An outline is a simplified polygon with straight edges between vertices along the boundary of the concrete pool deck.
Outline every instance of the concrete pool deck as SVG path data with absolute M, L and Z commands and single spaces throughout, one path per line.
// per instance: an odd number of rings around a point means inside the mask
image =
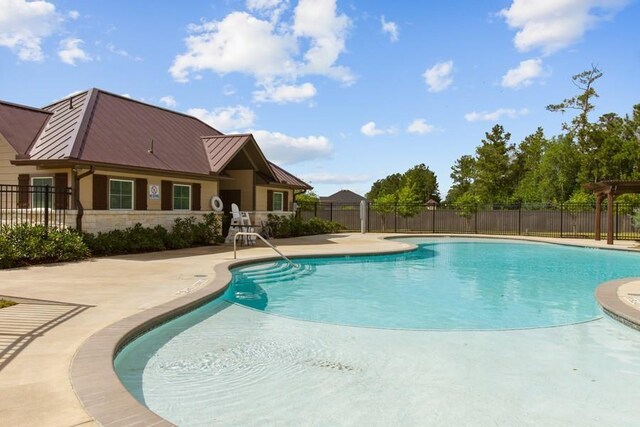
M 0 295 L 17 299 L 21 304 L 0 310 L 0 409 L 5 425 L 28 426 L 53 425 L 57 426 L 96 425 L 76 396 L 78 382 L 72 383 L 70 376 L 72 362 L 83 343 L 95 343 L 91 336 L 118 322 L 136 315 L 141 318 L 153 312 L 152 308 L 164 305 L 178 307 L 198 293 L 203 295 L 214 293 L 224 280 L 221 268 L 233 261 L 232 247 L 220 246 L 157 253 L 101 258 L 80 262 L 0 271 Z M 407 245 L 381 240 L 391 234 L 339 234 L 281 240 L 275 242 L 286 255 L 342 254 L 391 251 L 406 249 Z M 640 294 L 640 279 L 620 281 L 610 287 L 609 298 L 622 304 L 640 319 Z M 272 249 L 259 246 L 238 250 L 238 260 L 273 257 Z M 594 247 L 611 248 L 603 242 L 575 239 L 524 238 L 530 240 Z M 136 419 L 130 415 L 119 413 L 120 420 L 109 418 L 116 425 L 131 425 Z M 98 402 L 106 415 L 117 407 L 117 401 Z M 616 241 L 615 248 L 632 249 L 638 243 Z M 109 384 L 93 383 L 84 387 L 109 388 Z M 82 372 L 76 372 L 76 379 L 83 378 Z M 86 376 L 86 380 L 94 381 L 94 376 Z M 95 395 L 100 400 L 106 396 Z

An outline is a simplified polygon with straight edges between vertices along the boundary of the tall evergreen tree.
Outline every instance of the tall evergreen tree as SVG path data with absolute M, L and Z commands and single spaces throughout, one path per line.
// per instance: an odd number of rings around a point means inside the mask
M 514 187 L 513 177 L 510 169 L 515 149 L 514 145 L 508 143 L 511 136 L 501 125 L 496 124 L 491 131 L 486 133 L 481 145 L 476 148 L 476 178 L 473 185 L 475 192 L 481 201 L 485 203 L 504 203 L 508 202 L 513 193 Z

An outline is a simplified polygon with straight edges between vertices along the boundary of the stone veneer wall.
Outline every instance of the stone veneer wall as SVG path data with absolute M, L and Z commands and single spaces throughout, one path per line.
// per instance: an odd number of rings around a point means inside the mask
M 146 227 L 153 227 L 157 225 L 161 225 L 168 230 L 172 229 L 175 219 L 180 218 L 194 217 L 199 222 L 205 213 L 211 213 L 202 211 L 118 211 L 96 210 L 85 210 L 83 217 L 83 232 L 93 233 L 110 231 L 117 229 L 125 229 L 139 223 Z M 77 210 L 69 210 L 66 214 L 65 222 L 68 227 L 75 228 L 77 214 Z M 220 218 L 220 225 L 222 222 L 222 218 Z

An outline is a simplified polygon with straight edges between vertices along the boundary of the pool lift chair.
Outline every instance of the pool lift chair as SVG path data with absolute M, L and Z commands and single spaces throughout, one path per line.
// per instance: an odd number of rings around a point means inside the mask
M 231 203 L 231 211 L 232 217 L 228 234 L 225 240 L 227 242 L 233 241 L 235 234 L 241 231 L 251 233 L 255 233 L 255 228 L 251 226 L 251 220 L 248 212 L 244 211 L 240 211 L 236 203 Z M 255 245 L 256 237 L 248 235 L 250 236 L 244 236 L 243 243 Z

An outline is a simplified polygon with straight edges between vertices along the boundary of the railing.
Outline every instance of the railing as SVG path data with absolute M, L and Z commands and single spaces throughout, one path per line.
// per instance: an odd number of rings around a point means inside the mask
M 237 232 L 234 236 L 234 259 L 238 258 L 236 253 L 237 249 L 237 236 L 244 236 L 248 237 L 251 236 L 259 238 L 268 246 L 272 249 L 277 253 L 293 267 L 297 268 L 300 266 L 294 263 L 273 245 L 271 244 L 259 234 L 254 232 Z
M 544 236 L 551 237 L 595 238 L 595 205 L 590 203 L 533 204 L 493 205 L 467 204 L 440 204 L 436 206 L 429 206 L 422 204 L 378 204 L 368 201 L 366 215 L 366 230 L 372 232 L 484 234 Z M 358 203 L 300 203 L 298 215 L 304 220 L 316 217 L 337 222 L 343 225 L 346 231 L 360 231 L 360 212 Z M 613 231 L 616 240 L 640 240 L 640 204 L 622 203 L 614 203 L 613 208 L 614 225 Z M 605 203 L 601 211 L 602 237 L 606 234 L 606 223 L 607 208 Z
M 34 186 L 0 185 L 0 225 L 14 226 L 26 223 L 32 225 L 39 224 L 48 227 L 64 228 L 66 224 L 66 214 L 72 194 L 70 188 L 59 188 L 48 186 Z

